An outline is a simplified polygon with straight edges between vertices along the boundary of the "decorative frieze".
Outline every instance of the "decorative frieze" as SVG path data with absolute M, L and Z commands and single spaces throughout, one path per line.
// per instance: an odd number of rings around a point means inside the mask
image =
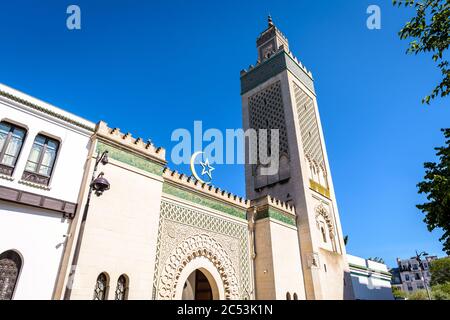
M 195 192 L 196 191 L 201 193 L 214 199 L 235 205 L 245 210 L 250 205 L 248 200 L 214 186 L 205 183 L 201 183 L 191 176 L 187 176 L 174 170 L 170 170 L 169 168 L 165 168 L 163 174 L 165 180 L 181 187 L 187 188 Z
M 282 72 L 288 70 L 313 93 L 315 93 L 313 78 L 311 72 L 307 70 L 291 52 L 287 52 L 284 47 L 280 47 L 270 58 L 265 60 L 249 70 L 241 70 L 241 93 L 242 95 L 251 90 Z
M 101 141 L 98 141 L 96 149 L 97 153 L 101 153 L 107 150 L 109 158 L 119 161 L 147 172 L 161 176 L 163 172 L 164 167 L 162 164 L 152 161 L 147 158 L 142 157 L 134 153 L 108 144 Z
M 252 207 L 248 209 L 252 211 L 255 206 L 257 210 L 256 220 L 267 218 L 271 218 L 295 227 L 296 223 L 295 208 L 288 204 L 270 196 L 266 196 L 253 201 L 252 202 Z
M 0 164 L 0 175 L 7 176 L 12 176 L 13 170 L 14 172 L 14 167 L 9 166 L 2 164 Z
M 311 179 L 310 180 L 310 188 L 315 191 L 324 196 L 328 198 L 330 198 L 330 190 L 327 188 L 318 183 Z
M 42 175 L 32 172 L 24 171 L 22 177 L 22 181 L 31 183 L 32 184 L 46 187 L 48 186 L 50 181 L 50 177 Z
M 231 205 L 226 204 L 209 198 L 205 196 L 188 191 L 167 183 L 164 183 L 163 188 L 163 192 L 191 202 L 200 205 L 234 216 L 242 219 L 246 219 L 246 213 L 245 209 L 239 209 Z

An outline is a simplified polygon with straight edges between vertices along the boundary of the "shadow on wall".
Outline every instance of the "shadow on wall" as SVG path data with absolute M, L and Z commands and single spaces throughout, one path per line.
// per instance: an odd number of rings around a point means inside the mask
M 344 292 L 343 293 L 344 300 L 355 300 L 356 298 L 354 292 L 353 284 L 350 272 L 344 271 L 344 275 L 343 280 L 344 284 L 343 287 Z
M 352 283 L 354 295 L 354 299 L 361 300 L 394 300 L 391 287 L 387 284 L 386 286 L 376 285 L 373 284 L 369 278 L 352 277 Z

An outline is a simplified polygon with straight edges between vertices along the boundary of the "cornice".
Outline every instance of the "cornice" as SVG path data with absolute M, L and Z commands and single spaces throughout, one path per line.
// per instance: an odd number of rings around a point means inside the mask
M 20 104 L 28 107 L 32 109 L 53 117 L 86 130 L 93 132 L 94 128 L 78 121 L 42 106 L 31 102 L 25 99 L 18 97 L 18 96 L 0 89 L 0 96 Z

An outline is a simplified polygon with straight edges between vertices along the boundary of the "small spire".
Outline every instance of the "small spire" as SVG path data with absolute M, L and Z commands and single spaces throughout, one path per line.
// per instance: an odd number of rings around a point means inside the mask
M 268 16 L 268 26 L 270 27 L 274 26 L 272 18 L 270 14 Z

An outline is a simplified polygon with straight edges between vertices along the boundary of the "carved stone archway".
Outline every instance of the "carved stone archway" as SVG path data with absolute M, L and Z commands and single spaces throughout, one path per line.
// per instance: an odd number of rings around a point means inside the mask
M 324 219 L 326 223 L 329 230 L 330 238 L 334 239 L 334 228 L 332 220 L 328 212 L 325 207 L 321 204 L 320 204 L 315 208 L 316 216 L 316 220 L 318 220 L 318 217 L 322 216 Z
M 208 235 L 204 234 L 198 234 L 190 237 L 186 239 L 173 250 L 161 272 L 158 288 L 158 299 L 169 300 L 176 299 L 177 288 L 181 274 L 187 265 L 191 263 L 195 258 L 202 257 L 208 259 L 217 271 L 223 285 L 224 292 L 223 297 L 226 299 L 239 299 L 239 290 L 238 279 L 231 261 L 221 244 Z

